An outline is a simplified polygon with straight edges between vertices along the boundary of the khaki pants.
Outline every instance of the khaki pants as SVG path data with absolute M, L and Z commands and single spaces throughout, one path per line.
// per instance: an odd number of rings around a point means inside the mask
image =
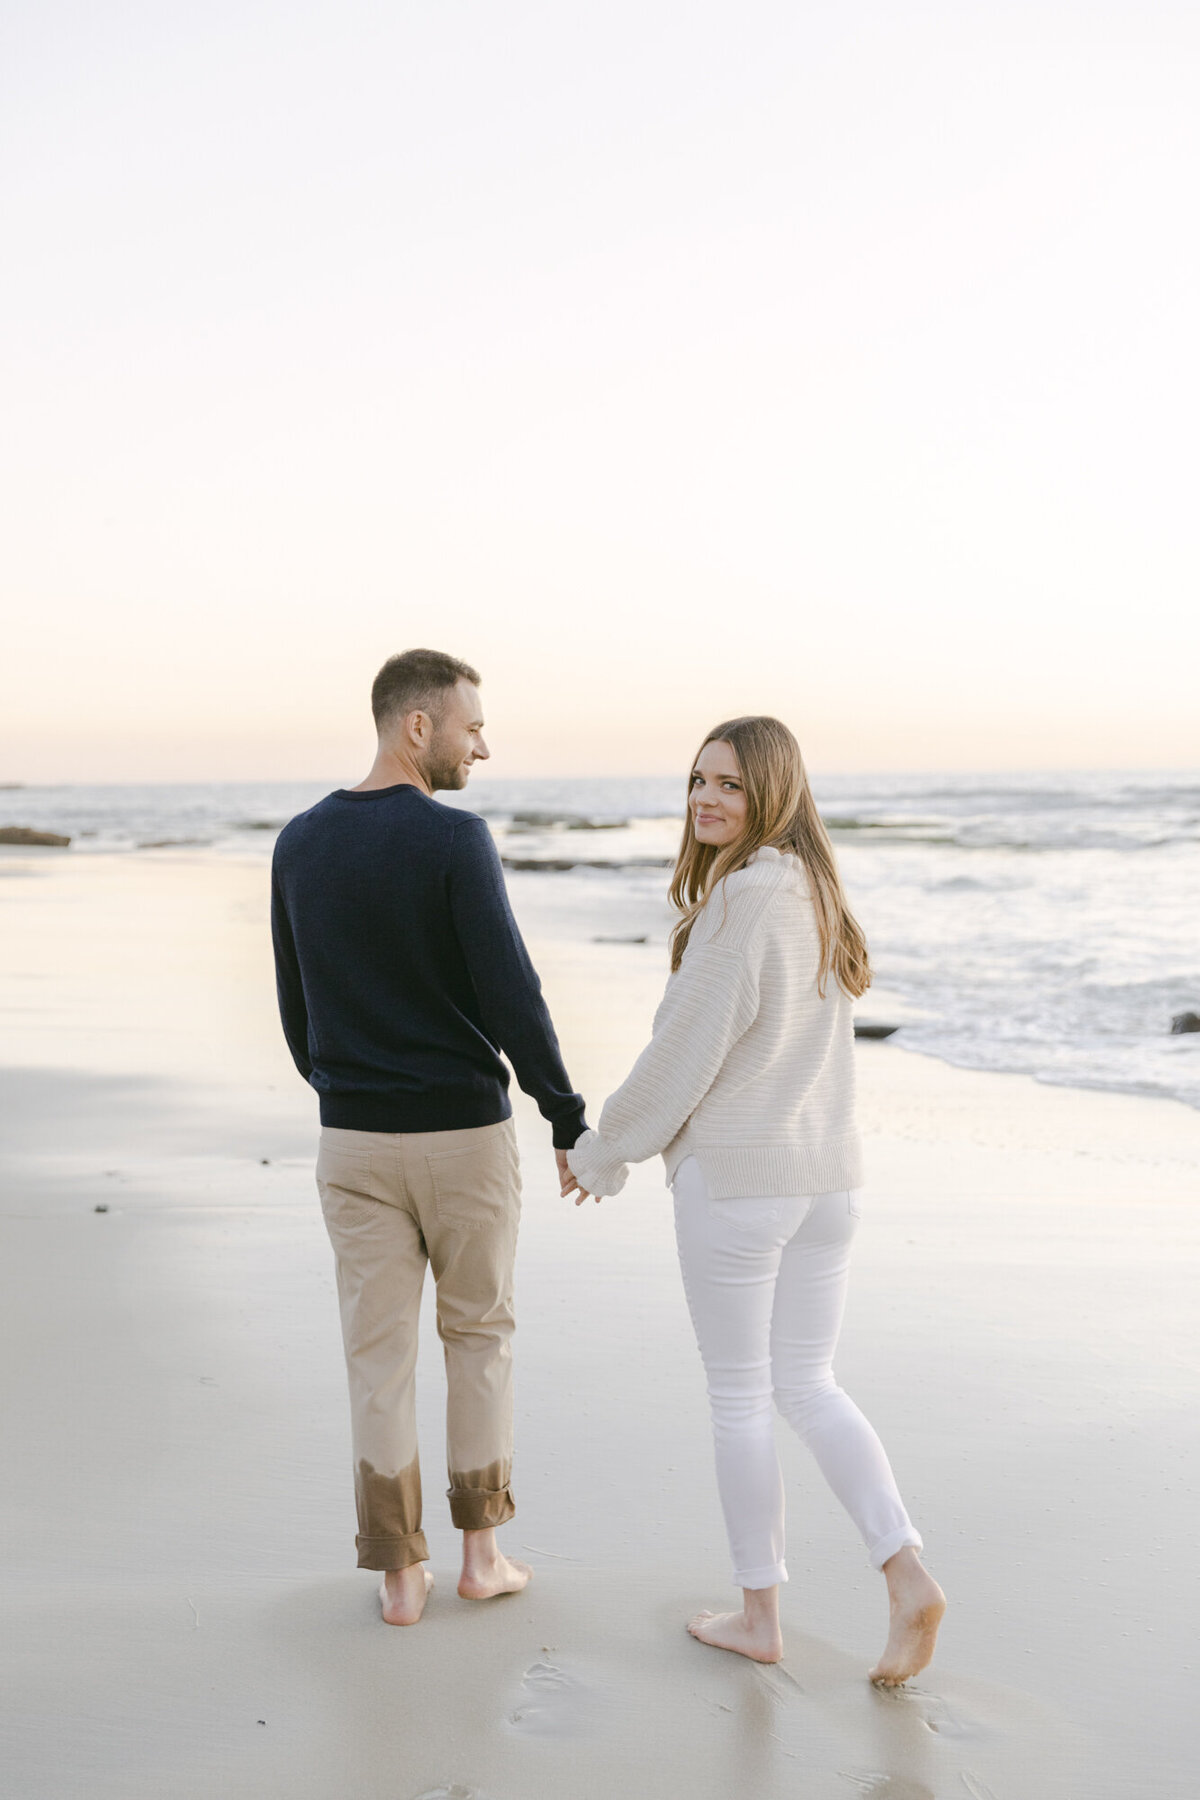
M 322 1129 L 316 1179 L 334 1252 L 350 1392 L 360 1568 L 397 1569 L 426 1559 L 415 1413 L 415 1373 L 420 1299 L 427 1261 L 437 1283 L 437 1323 L 445 1354 L 450 1512 L 456 1528 L 479 1529 L 499 1525 L 511 1517 L 513 1269 L 520 1205 L 520 1177 L 514 1126 L 511 1119 L 487 1127 L 414 1134 L 391 1134 L 332 1128 Z

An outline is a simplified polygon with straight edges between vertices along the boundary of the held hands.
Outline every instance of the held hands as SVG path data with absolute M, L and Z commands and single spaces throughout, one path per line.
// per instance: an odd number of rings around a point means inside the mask
M 560 1180 L 560 1193 L 564 1198 L 574 1193 L 576 1207 L 589 1197 L 589 1192 L 581 1187 L 569 1167 L 567 1159 L 567 1151 L 563 1149 L 556 1149 L 555 1154 Z M 594 1200 L 599 1203 L 601 1196 L 593 1195 Z

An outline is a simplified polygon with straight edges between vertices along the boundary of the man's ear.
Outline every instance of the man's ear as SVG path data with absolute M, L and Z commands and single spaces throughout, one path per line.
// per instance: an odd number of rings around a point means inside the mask
M 425 747 L 432 733 L 432 721 L 428 714 L 418 710 L 409 714 L 405 720 L 406 731 L 411 740 L 420 747 Z

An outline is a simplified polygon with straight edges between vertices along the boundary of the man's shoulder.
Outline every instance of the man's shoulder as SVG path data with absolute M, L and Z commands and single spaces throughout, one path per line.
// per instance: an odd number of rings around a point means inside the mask
M 422 794 L 417 791 L 420 800 L 431 815 L 435 815 L 451 830 L 487 830 L 486 823 L 482 816 L 465 807 L 440 801 L 433 797 Z
M 390 858 L 396 851 L 399 836 L 407 854 L 442 859 L 452 856 L 456 849 L 486 854 L 492 840 L 485 819 L 463 807 L 444 804 L 414 787 L 406 788 L 360 802 L 344 790 L 335 790 L 307 810 L 292 817 L 280 832 L 273 857 L 277 869 L 309 863 L 327 854 L 369 856 L 378 853 Z
M 331 802 L 336 798 L 332 792 L 300 813 L 294 815 L 284 824 L 277 837 L 275 847 L 276 860 L 302 840 L 315 825 L 319 826 L 321 819 L 331 811 Z
M 333 790 L 306 810 L 293 816 L 282 829 L 279 839 L 303 834 L 306 830 L 332 822 L 361 824 L 375 818 L 394 817 L 398 811 L 451 830 L 466 820 L 477 826 L 485 826 L 482 818 L 462 807 L 444 804 L 413 785 L 404 784 L 386 792 L 369 793 L 343 789 Z
M 388 810 L 400 809 L 410 822 L 417 821 L 449 837 L 461 830 L 477 830 L 487 833 L 486 823 L 481 816 L 460 805 L 448 804 L 412 785 L 404 785 L 387 795 Z M 328 798 L 335 801 L 340 797 L 335 793 Z
M 430 805 L 436 808 L 448 830 L 451 860 L 460 873 L 468 873 L 473 877 L 482 875 L 486 866 L 499 867 L 499 857 L 490 828 L 484 817 L 463 807 L 431 801 Z

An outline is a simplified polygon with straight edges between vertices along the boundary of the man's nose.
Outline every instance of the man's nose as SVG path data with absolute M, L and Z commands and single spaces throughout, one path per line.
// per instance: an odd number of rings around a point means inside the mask
M 475 749 L 475 754 L 476 758 L 486 760 L 490 758 L 490 750 L 481 736 L 476 742 Z

